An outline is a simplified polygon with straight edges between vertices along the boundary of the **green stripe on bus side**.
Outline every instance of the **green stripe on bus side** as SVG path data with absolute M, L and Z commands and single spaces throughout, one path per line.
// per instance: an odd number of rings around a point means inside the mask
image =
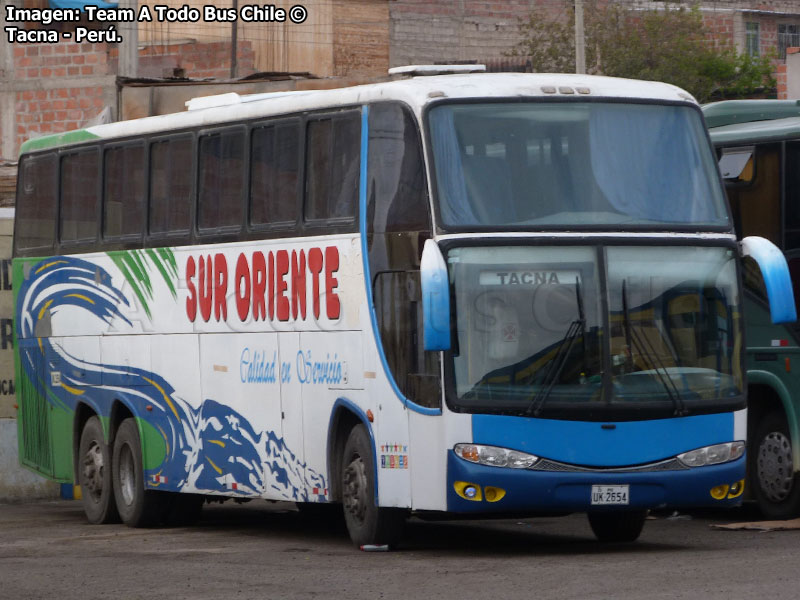
M 99 139 L 101 138 L 85 129 L 81 129 L 59 134 L 48 135 L 28 140 L 23 143 L 20 149 L 20 154 L 38 150 L 46 149 L 70 144 Z

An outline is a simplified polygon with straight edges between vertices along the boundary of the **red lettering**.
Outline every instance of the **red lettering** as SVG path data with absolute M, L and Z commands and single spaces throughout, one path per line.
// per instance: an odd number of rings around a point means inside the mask
M 228 276 L 227 263 L 224 255 L 220 253 L 215 255 L 214 265 L 215 271 L 214 291 L 215 317 L 217 321 L 223 320 L 227 320 L 227 288 Z
M 297 320 L 299 314 L 304 321 L 306 317 L 307 294 L 306 296 L 306 259 L 304 250 L 300 250 L 297 254 L 293 249 L 291 266 L 292 268 L 292 313 L 293 319 Z
M 212 286 L 213 282 L 211 257 L 209 256 L 204 260 L 202 256 L 199 259 L 199 273 L 198 277 L 200 313 L 204 321 L 209 321 L 211 315 L 212 297 Z
M 339 259 L 338 248 L 334 246 L 330 246 L 325 249 L 325 269 L 326 273 L 325 277 L 326 291 L 326 312 L 329 319 L 338 319 L 340 314 L 340 301 L 337 295 L 334 291 L 338 286 L 338 280 L 334 277 L 334 273 L 338 272 L 339 264 Z
M 323 255 L 321 250 L 315 247 L 309 250 L 308 257 L 308 266 L 312 276 L 312 308 L 315 319 L 318 319 L 320 315 L 320 285 L 319 278 L 323 265 Z
M 244 254 L 240 254 L 237 260 L 235 276 L 235 284 L 236 302 L 238 315 L 241 321 L 245 321 L 248 317 L 250 305 L 250 295 L 251 289 L 250 272 L 247 260 Z
M 252 308 L 254 321 L 260 318 L 266 319 L 265 292 L 267 279 L 265 258 L 262 252 L 258 251 L 253 253 L 252 262 L 252 275 L 253 279 L 252 290 Z
M 268 298 L 268 304 L 269 318 L 270 320 L 274 319 L 275 297 L 275 260 L 274 253 L 270 251 L 268 255 Z
M 195 321 L 197 309 L 197 293 L 196 288 L 192 280 L 196 272 L 196 265 L 193 257 L 189 256 L 186 265 L 186 284 L 189 291 L 189 295 L 186 300 L 186 312 L 187 316 L 191 322 Z
M 289 321 L 289 300 L 286 295 L 288 286 L 285 277 L 289 272 L 289 258 L 288 251 L 284 250 L 279 250 L 276 254 L 276 283 L 277 287 L 276 294 L 276 306 L 277 318 L 281 321 Z

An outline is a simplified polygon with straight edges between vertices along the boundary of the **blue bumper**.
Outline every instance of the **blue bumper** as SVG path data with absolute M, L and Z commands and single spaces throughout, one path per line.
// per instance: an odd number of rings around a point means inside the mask
M 533 512 L 586 511 L 591 509 L 591 485 L 629 485 L 629 505 L 601 508 L 634 508 L 649 509 L 661 507 L 728 507 L 740 504 L 742 499 L 741 493 L 735 498 L 714 499 L 709 491 L 716 486 L 733 484 L 745 478 L 745 456 L 729 463 L 683 470 L 629 473 L 580 472 L 550 472 L 504 468 L 479 465 L 462 460 L 451 449 L 448 453 L 448 478 L 447 501 L 448 511 L 460 513 L 516 513 Z M 482 495 L 482 500 L 469 500 L 456 493 L 456 482 L 465 482 L 479 486 L 484 491 L 488 485 L 506 492 L 501 499 L 489 503 Z

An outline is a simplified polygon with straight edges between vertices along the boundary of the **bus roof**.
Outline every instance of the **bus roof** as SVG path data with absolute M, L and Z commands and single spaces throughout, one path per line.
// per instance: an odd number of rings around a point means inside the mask
M 703 111 L 708 127 L 713 128 L 740 123 L 779 119 L 800 116 L 800 100 L 731 100 L 707 104 L 702 106 Z
M 567 74 L 478 73 L 469 74 L 410 77 L 394 81 L 341 88 L 290 93 L 256 94 L 251 97 L 228 94 L 230 101 L 210 102 L 208 108 L 194 108 L 183 112 L 94 126 L 79 130 L 46 136 L 26 141 L 21 148 L 20 153 L 72 144 L 94 139 L 105 139 L 163 132 L 192 127 L 209 127 L 234 121 L 360 104 L 384 100 L 397 100 L 407 103 L 418 115 L 426 104 L 444 99 L 462 99 L 520 97 L 595 97 L 696 102 L 692 96 L 678 87 L 664 83 L 595 76 Z M 197 107 L 204 104 L 193 101 Z
M 789 138 L 800 138 L 800 116 L 786 118 L 733 124 L 710 128 L 709 130 L 712 141 L 715 145 L 742 145 L 760 142 L 779 141 Z

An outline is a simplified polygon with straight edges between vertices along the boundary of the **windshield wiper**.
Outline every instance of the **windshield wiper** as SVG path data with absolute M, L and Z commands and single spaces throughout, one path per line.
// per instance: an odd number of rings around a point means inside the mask
M 541 386 L 525 412 L 537 418 L 542 409 L 566 364 L 570 353 L 578 334 L 583 334 L 583 350 L 584 372 L 586 365 L 585 314 L 579 280 L 576 276 L 576 299 L 579 318 L 571 323 L 565 335 L 559 343 L 555 357 L 549 362 L 543 378 Z
M 626 336 L 626 343 L 630 346 L 631 340 L 639 353 L 647 359 L 666 392 L 674 408 L 674 416 L 686 416 L 688 412 L 678 388 L 649 340 L 645 336 L 641 336 L 638 331 L 632 328 L 629 319 L 626 286 L 626 280 L 623 280 L 622 291 L 623 319 Z M 631 369 L 633 366 L 633 358 L 631 353 L 630 360 Z

